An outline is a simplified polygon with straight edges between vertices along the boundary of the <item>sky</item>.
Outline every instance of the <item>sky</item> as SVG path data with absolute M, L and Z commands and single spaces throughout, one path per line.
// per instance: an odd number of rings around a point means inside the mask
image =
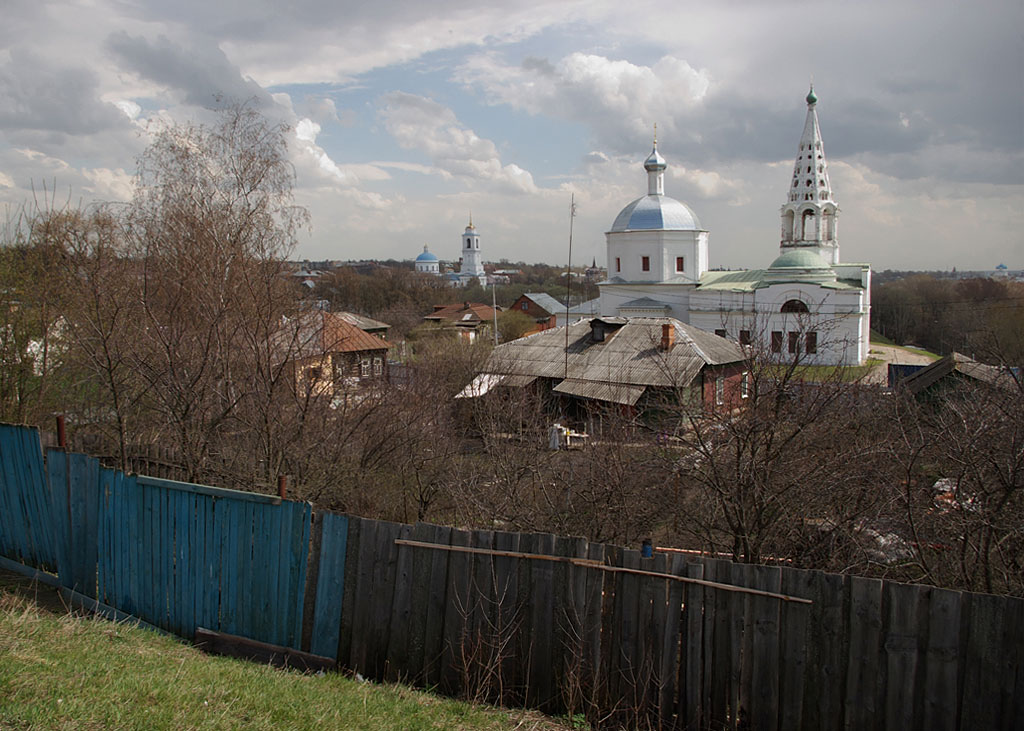
M 444 261 L 459 258 L 461 233 L 471 217 L 481 237 L 484 259 L 566 264 L 571 222 L 573 264 L 605 263 L 604 235 L 620 209 L 647 191 L 643 167 L 657 123 L 658 148 L 667 161 L 666 194 L 689 204 L 709 231 L 711 267 L 766 267 L 778 253 L 780 218 L 806 113 L 805 97 L 812 78 L 832 187 L 839 208 L 838 233 L 843 261 L 871 263 L 874 269 L 1024 269 L 1024 4 L 1018 0 L 767 1 L 527 0 L 476 1 L 228 0 L 5 0 L 0 33 L 0 199 L 9 216 L 27 201 L 80 205 L 130 199 L 136 160 L 155 132 L 170 123 L 211 123 L 222 100 L 249 101 L 274 122 L 287 124 L 297 203 L 309 209 L 311 227 L 300 233 L 294 259 L 412 259 L 427 245 Z

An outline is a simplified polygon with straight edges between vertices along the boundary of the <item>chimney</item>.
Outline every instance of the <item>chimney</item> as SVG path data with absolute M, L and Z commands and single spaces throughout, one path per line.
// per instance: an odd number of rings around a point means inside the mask
M 662 326 L 662 334 L 661 338 L 660 349 L 664 351 L 671 351 L 675 343 L 675 330 L 673 325 L 669 323 L 664 323 Z

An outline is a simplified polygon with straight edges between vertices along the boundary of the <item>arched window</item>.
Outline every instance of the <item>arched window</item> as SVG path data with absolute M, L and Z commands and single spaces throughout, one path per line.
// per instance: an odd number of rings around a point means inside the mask
M 813 210 L 805 210 L 802 215 L 802 240 L 809 241 L 817 239 L 817 218 Z
M 792 299 L 785 302 L 782 306 L 780 311 L 783 313 L 808 313 L 809 309 L 805 303 L 796 299 Z
M 794 234 L 794 221 L 795 217 L 793 211 L 788 211 L 783 215 L 782 228 L 782 239 L 785 241 L 792 241 Z

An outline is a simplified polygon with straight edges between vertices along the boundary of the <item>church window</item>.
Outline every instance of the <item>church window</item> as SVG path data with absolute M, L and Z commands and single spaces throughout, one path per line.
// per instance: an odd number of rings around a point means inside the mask
M 812 185 L 812 181 L 809 179 L 808 179 L 805 184 L 806 186 L 810 186 Z
M 615 266 L 616 272 L 620 272 L 621 270 L 621 261 L 620 257 L 616 257 L 615 262 Z
M 727 337 L 727 330 L 723 328 L 721 329 L 716 329 L 715 332 L 716 335 L 723 338 Z
M 797 299 L 790 299 L 783 304 L 780 311 L 783 313 L 808 313 L 809 309 L 805 303 Z
M 782 339 L 783 333 L 780 331 L 772 331 L 771 336 L 771 351 L 774 353 L 780 353 L 782 345 Z
M 751 345 L 751 339 L 750 330 L 741 329 L 739 333 L 739 343 L 742 345 Z
M 788 332 L 788 352 L 791 354 L 798 354 L 799 338 L 799 332 Z
M 466 244 L 468 248 L 469 247 L 471 243 L 471 239 L 467 238 L 466 240 Z
M 816 331 L 811 331 L 806 334 L 806 352 L 809 354 L 813 354 L 817 352 L 817 335 Z
M 798 185 L 798 180 L 794 179 L 793 183 L 793 187 L 797 187 Z
M 685 268 L 685 261 L 683 256 L 677 256 L 676 259 L 676 272 L 683 272 Z
M 812 169 L 809 165 L 807 168 L 807 173 L 810 173 Z
M 650 256 L 642 256 L 642 271 L 650 271 Z

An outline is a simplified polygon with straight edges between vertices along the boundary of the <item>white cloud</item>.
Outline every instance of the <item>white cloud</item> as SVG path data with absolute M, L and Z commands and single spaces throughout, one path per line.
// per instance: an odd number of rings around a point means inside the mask
M 481 54 L 470 58 L 458 70 L 456 78 L 467 86 L 480 89 L 491 103 L 508 105 L 535 115 L 554 115 L 568 120 L 585 122 L 591 126 L 601 144 L 624 138 L 650 137 L 655 123 L 667 134 L 679 134 L 686 116 L 708 95 L 711 79 L 708 71 L 694 69 L 687 61 L 666 55 L 650 67 L 597 55 L 575 52 L 553 64 L 545 59 L 528 58 L 519 66 L 508 65 L 495 53 Z
M 428 98 L 403 92 L 390 92 L 380 99 L 380 116 L 387 130 L 403 149 L 421 151 L 430 157 L 435 167 L 442 175 L 458 177 L 473 181 L 490 183 L 506 193 L 535 193 L 537 189 L 531 174 L 516 164 L 502 164 L 497 148 L 492 141 L 480 137 L 472 130 L 462 125 L 452 110 Z

